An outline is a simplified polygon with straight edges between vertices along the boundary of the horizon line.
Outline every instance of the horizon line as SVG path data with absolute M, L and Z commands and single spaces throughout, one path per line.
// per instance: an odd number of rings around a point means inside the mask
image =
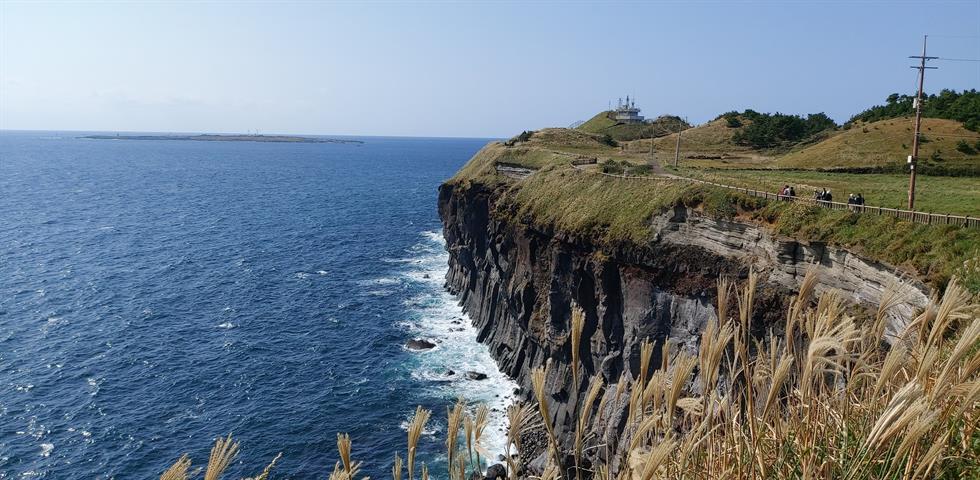
M 180 131 L 176 130 L 164 131 L 134 130 L 93 130 L 71 129 L 22 129 L 0 128 L 0 132 L 50 132 L 83 133 L 150 134 L 170 135 L 179 134 L 212 135 L 270 136 L 343 137 L 378 138 L 417 138 L 495 140 L 510 138 L 510 137 L 485 136 L 415 135 L 375 135 L 300 133 L 267 132 L 259 133 L 250 133 L 226 131 L 222 132 L 214 131 Z

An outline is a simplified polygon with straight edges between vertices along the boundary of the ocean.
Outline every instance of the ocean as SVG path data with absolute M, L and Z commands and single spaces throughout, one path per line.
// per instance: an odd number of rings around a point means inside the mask
M 446 409 L 460 395 L 472 405 L 485 401 L 493 410 L 486 443 L 490 452 L 503 453 L 504 407 L 511 401 L 515 384 L 500 373 L 453 297 L 442 289 L 448 261 L 436 211 L 437 188 L 486 143 L 487 139 L 361 138 L 363 145 L 82 139 L 79 132 L 0 132 L 0 478 L 156 478 L 184 452 L 203 467 L 215 438 L 232 434 L 242 449 L 227 478 L 255 475 L 281 451 L 283 455 L 274 471 L 278 478 L 326 478 L 337 460 L 336 433 L 349 432 L 355 460 L 364 460 L 363 475 L 387 477 L 394 454 L 405 455 L 407 423 L 417 404 L 434 411 L 421 443 L 418 462 L 428 462 L 434 477 L 444 478 Z M 404 347 L 413 338 L 430 339 L 437 347 L 417 353 Z M 469 371 L 487 374 L 487 380 L 470 380 Z

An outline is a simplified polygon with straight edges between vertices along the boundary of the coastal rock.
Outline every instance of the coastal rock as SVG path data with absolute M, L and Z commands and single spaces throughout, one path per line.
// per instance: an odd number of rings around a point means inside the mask
M 875 305 L 888 285 L 894 285 L 908 304 L 894 311 L 888 323 L 891 332 L 901 328 L 911 317 L 912 310 L 927 304 L 926 286 L 892 267 L 870 261 L 842 248 L 780 237 L 756 225 L 736 221 L 712 219 L 684 206 L 676 207 L 650 219 L 650 243 L 596 246 L 589 238 L 572 236 L 507 213 L 500 193 L 475 183 L 464 186 L 442 185 L 439 194 L 439 210 L 450 258 L 445 288 L 456 295 L 501 370 L 519 383 L 523 398 L 529 399 L 531 369 L 552 362 L 545 380 L 552 420 L 557 436 L 566 448 L 571 444 L 577 413 L 574 408 L 597 372 L 607 386 L 638 377 L 641 341 L 653 341 L 654 369 L 666 352 L 668 358 L 681 350 L 696 355 L 701 331 L 715 318 L 716 282 L 722 276 L 743 281 L 752 268 L 759 275 L 751 334 L 759 337 L 771 328 L 779 336 L 789 295 L 795 292 L 809 268 L 817 268 L 821 280 L 815 291 L 839 290 L 852 303 Z M 605 444 L 614 452 L 626 424 L 628 394 L 616 399 L 613 388 L 607 388 L 603 412 L 597 412 L 586 451 L 599 452 L 594 445 Z M 569 334 L 573 304 L 585 314 L 578 378 L 573 378 Z M 544 451 L 546 442 L 528 441 L 520 454 L 527 465 Z M 619 456 L 613 455 L 611 469 L 615 472 Z M 729 311 L 736 311 L 733 296 Z
M 427 350 L 434 348 L 436 344 L 428 340 L 424 339 L 417 339 L 410 339 L 406 344 L 406 348 L 410 350 L 418 351 Z
M 466 374 L 467 378 L 478 381 L 485 380 L 488 378 L 488 375 L 484 373 L 480 372 L 472 371 L 468 371 Z
M 488 467 L 488 468 L 484 477 L 485 480 L 502 480 L 507 478 L 507 474 L 506 469 L 502 464 L 495 464 Z

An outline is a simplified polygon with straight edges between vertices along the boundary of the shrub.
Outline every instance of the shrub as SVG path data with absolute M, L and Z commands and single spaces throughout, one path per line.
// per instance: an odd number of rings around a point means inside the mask
M 752 110 L 746 110 L 741 116 L 753 122 L 733 136 L 735 143 L 756 148 L 771 148 L 783 145 L 796 143 L 825 131 L 836 129 L 836 124 L 824 113 L 809 114 L 805 118 L 797 115 L 759 113 Z
M 977 153 L 973 146 L 972 146 L 965 140 L 959 140 L 956 145 L 956 149 L 960 152 L 969 155 L 973 155 Z
M 538 473 L 506 454 L 507 478 L 585 479 L 634 478 L 703 479 L 707 472 L 722 472 L 716 478 L 811 478 L 875 478 L 979 478 L 980 434 L 977 429 L 978 373 L 980 366 L 980 318 L 968 292 L 955 279 L 903 328 L 891 329 L 893 312 L 905 303 L 897 291 L 886 287 L 876 309 L 868 310 L 864 322 L 837 291 L 816 292 L 819 282 L 816 267 L 807 272 L 795 294 L 787 297 L 782 331 L 756 335 L 755 320 L 757 275 L 751 271 L 741 287 L 724 278 L 717 282 L 715 317 L 700 331 L 697 353 L 664 347 L 661 362 L 649 340 L 637 341 L 639 375 L 624 373 L 617 384 L 607 386 L 598 372 L 588 381 L 585 396 L 575 396 L 568 406 L 575 429 L 573 446 L 559 440 L 551 411 L 556 388 L 578 388 L 579 374 L 559 385 L 550 384 L 551 361 L 530 371 L 536 405 L 519 403 L 507 409 L 506 450 L 521 450 L 522 437 L 533 430 L 543 430 L 547 461 Z M 486 425 L 487 407 L 479 407 L 474 415 L 464 410 L 462 399 L 447 411 L 446 445 L 449 480 L 482 478 L 481 433 Z M 407 469 L 396 452 L 391 472 L 394 479 L 430 478 L 424 463 L 415 478 L 414 453 L 430 412 L 419 407 L 410 423 L 406 449 Z M 352 460 L 350 436 L 338 434 L 337 457 L 330 480 L 355 480 L 363 463 Z M 238 455 L 238 445 L 229 438 L 217 441 L 203 478 L 217 480 Z M 584 364 L 578 356 L 586 315 L 572 313 L 572 328 L 566 344 L 576 374 Z M 622 423 L 620 438 L 589 438 L 584 433 L 614 420 Z M 185 454 L 160 479 L 185 480 L 192 476 L 189 458 Z M 255 479 L 267 479 L 278 457 Z
M 507 146 L 512 146 L 518 143 L 522 143 L 527 141 L 533 136 L 534 132 L 532 131 L 523 131 L 522 133 L 510 139 L 503 143 Z
M 731 116 L 725 116 L 726 122 L 726 126 L 729 128 L 737 128 L 743 125 L 737 115 Z
M 955 120 L 962 122 L 965 128 L 974 131 L 980 131 L 980 92 L 974 89 L 958 92 L 944 88 L 939 94 L 927 95 L 923 98 L 922 111 L 923 117 L 939 118 Z M 858 121 L 871 122 L 885 119 L 903 117 L 913 113 L 912 105 L 915 95 L 901 95 L 893 92 L 886 100 L 885 105 L 876 105 L 852 117 L 847 123 L 853 123 Z

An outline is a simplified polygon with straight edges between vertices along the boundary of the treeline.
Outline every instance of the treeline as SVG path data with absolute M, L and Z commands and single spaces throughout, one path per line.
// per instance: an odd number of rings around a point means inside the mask
M 975 89 L 965 90 L 961 93 L 944 88 L 939 94 L 926 95 L 923 99 L 922 112 L 923 117 L 948 119 L 962 122 L 965 128 L 974 131 L 980 131 L 980 93 Z M 887 97 L 885 105 L 876 105 L 852 117 L 846 125 L 859 121 L 870 122 L 912 115 L 914 111 L 914 103 L 915 95 L 901 95 L 896 92 Z
M 836 123 L 824 113 L 809 114 L 805 117 L 796 115 L 761 113 L 748 109 L 743 112 L 732 111 L 723 114 L 718 118 L 724 118 L 730 128 L 742 128 L 734 134 L 733 141 L 737 144 L 759 149 L 786 146 L 798 143 L 827 130 L 833 130 L 837 128 Z

